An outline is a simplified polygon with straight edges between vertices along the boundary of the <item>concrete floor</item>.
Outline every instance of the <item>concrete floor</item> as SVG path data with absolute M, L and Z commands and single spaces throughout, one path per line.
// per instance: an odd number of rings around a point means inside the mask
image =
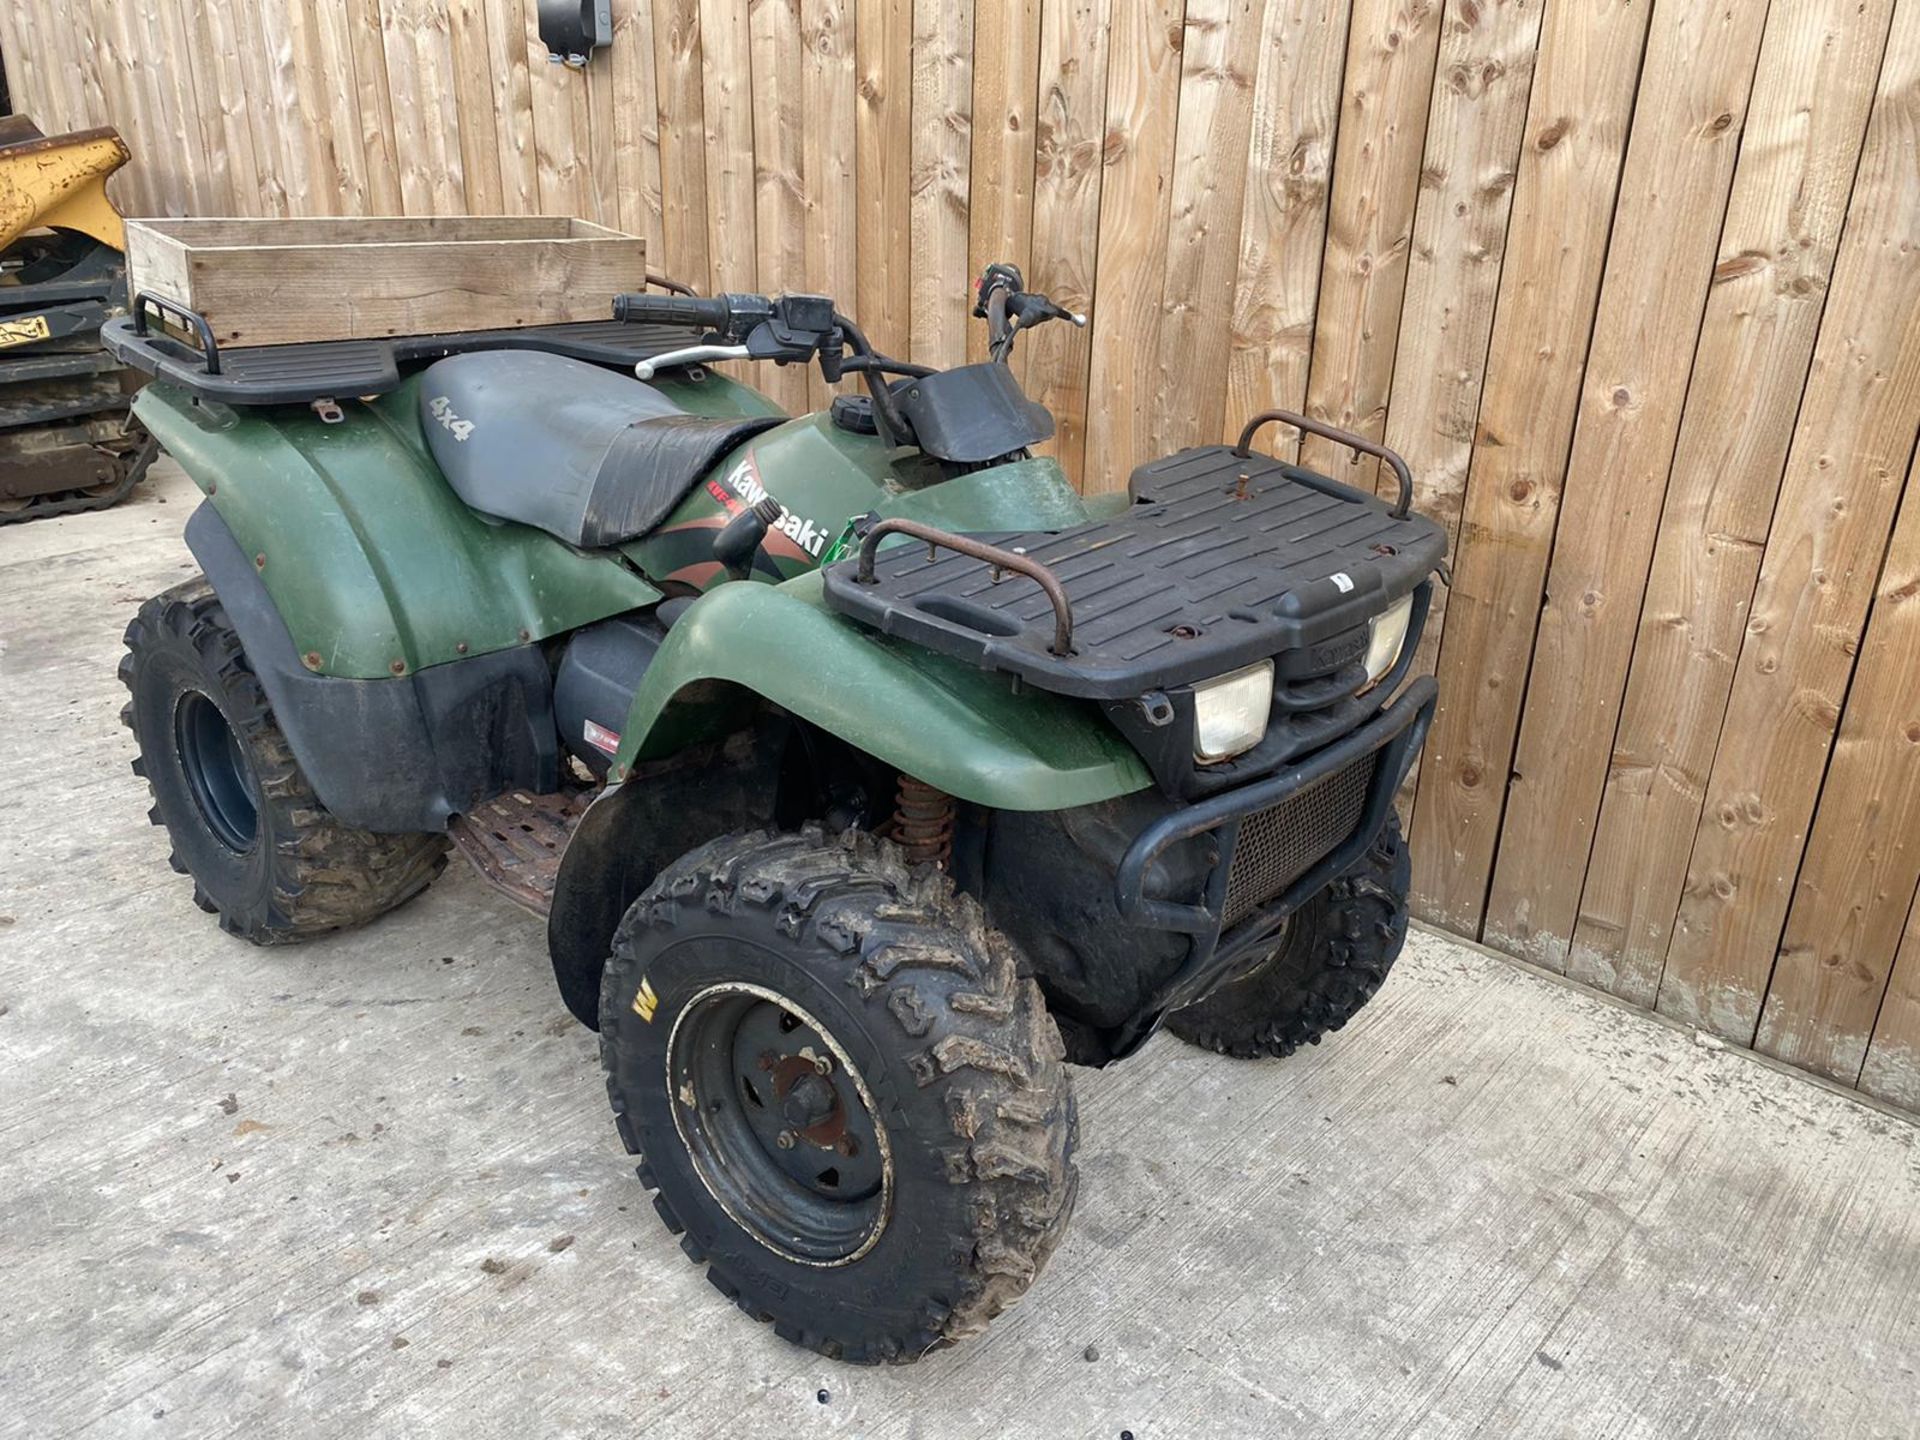
M 457 868 L 418 903 L 363 932 L 272 954 L 223 937 L 168 870 L 117 721 L 119 632 L 141 598 L 188 573 L 179 533 L 195 494 L 166 470 L 120 511 L 0 532 L 0 1434 L 43 1437 L 276 1435 L 1017 1436 L 1887 1436 L 1920 1434 L 1920 1149 L 1911 1123 L 1438 936 L 1418 935 L 1379 1000 L 1344 1035 L 1289 1062 L 1248 1066 L 1161 1041 L 1114 1073 L 1081 1073 L 1084 1185 L 1073 1228 L 1042 1282 L 983 1339 L 907 1369 L 859 1372 L 789 1348 L 720 1300 L 655 1221 L 611 1130 L 591 1037 L 568 1020 L 551 989 L 538 925 Z

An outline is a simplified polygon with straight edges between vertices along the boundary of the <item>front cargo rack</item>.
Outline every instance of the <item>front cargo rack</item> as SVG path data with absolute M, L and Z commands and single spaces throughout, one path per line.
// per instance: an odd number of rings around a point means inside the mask
M 885 520 L 865 533 L 859 557 L 830 565 L 823 578 L 829 606 L 881 631 L 986 669 L 1003 671 L 1048 692 L 1115 701 L 1211 678 L 1292 650 L 1314 669 L 1313 646 L 1347 645 L 1370 619 L 1423 585 L 1444 560 L 1446 535 L 1434 522 L 1297 466 L 1224 445 L 1183 451 L 1137 469 L 1129 485 L 1134 503 L 1116 517 L 1056 532 L 1000 532 L 961 538 Z
M 612 320 L 442 334 L 230 348 L 220 348 L 206 320 L 186 307 L 145 292 L 135 298 L 129 315 L 108 322 L 101 330 L 102 344 L 125 366 L 179 386 L 202 399 L 238 406 L 297 404 L 386 393 L 398 387 L 407 368 L 455 354 L 481 350 L 518 349 L 543 351 L 631 372 L 635 363 L 699 343 L 698 328 L 630 323 Z

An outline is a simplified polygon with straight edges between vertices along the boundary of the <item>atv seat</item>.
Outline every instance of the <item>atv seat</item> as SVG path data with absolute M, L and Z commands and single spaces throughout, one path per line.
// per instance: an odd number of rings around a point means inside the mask
M 443 359 L 424 371 L 420 392 L 421 422 L 434 458 L 456 493 L 472 508 L 488 515 L 533 526 L 583 550 L 613 546 L 644 535 L 661 523 L 723 454 L 778 422 L 777 418 L 715 418 L 689 415 L 654 387 L 582 361 L 540 352 L 482 351 Z

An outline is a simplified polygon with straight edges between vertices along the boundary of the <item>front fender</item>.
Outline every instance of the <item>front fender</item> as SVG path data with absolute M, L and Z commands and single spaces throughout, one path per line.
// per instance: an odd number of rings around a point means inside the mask
M 648 669 L 630 707 L 612 774 L 619 781 L 637 763 L 669 755 L 695 740 L 727 732 L 756 695 L 905 773 L 969 802 L 1005 810 L 1044 811 L 1089 804 L 1144 788 L 1152 780 L 1146 766 L 1095 705 L 1028 689 L 1017 694 L 1007 677 L 980 671 L 878 633 L 825 609 L 817 570 L 778 586 L 748 581 L 723 584 L 697 600 L 674 625 Z

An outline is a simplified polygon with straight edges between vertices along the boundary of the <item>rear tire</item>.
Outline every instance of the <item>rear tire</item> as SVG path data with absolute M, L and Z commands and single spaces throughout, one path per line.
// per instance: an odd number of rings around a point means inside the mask
M 381 835 L 345 826 L 326 811 L 303 774 L 211 586 L 199 577 L 146 602 L 128 629 L 119 675 L 132 694 L 120 715 L 139 745 L 133 773 L 146 779 L 154 802 L 148 819 L 168 830 L 171 866 L 193 879 L 195 904 L 218 916 L 222 929 L 261 945 L 291 942 L 371 920 L 420 893 L 446 865 L 447 837 L 427 834 Z
M 1250 973 L 1167 1017 L 1166 1027 L 1187 1043 L 1237 1058 L 1284 1057 L 1344 1026 L 1376 993 L 1404 945 L 1407 930 L 1410 860 L 1397 817 L 1391 815 L 1372 847 L 1354 868 L 1331 883 L 1291 917 L 1282 941 L 1271 956 Z
M 600 1048 L 618 1128 L 662 1219 L 720 1292 L 793 1343 L 851 1363 L 904 1362 L 981 1330 L 1034 1281 L 1061 1237 L 1075 1201 L 1077 1117 L 1059 1035 L 1012 942 L 986 926 L 980 907 L 928 866 L 910 870 L 897 847 L 854 832 L 832 840 L 816 826 L 801 834 L 724 836 L 671 865 L 626 914 L 602 979 Z

